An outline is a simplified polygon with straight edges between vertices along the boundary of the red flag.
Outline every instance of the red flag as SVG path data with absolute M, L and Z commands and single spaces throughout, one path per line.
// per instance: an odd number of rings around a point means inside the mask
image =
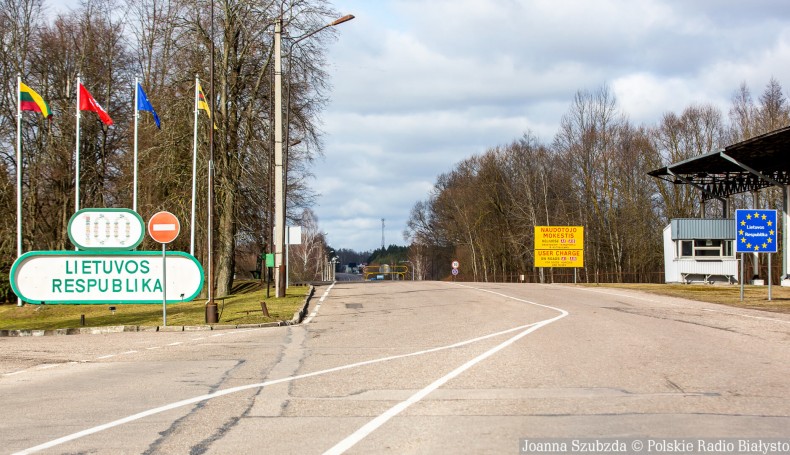
M 109 126 L 113 124 L 113 121 L 108 114 L 92 96 L 80 82 L 79 86 L 80 94 L 80 101 L 79 110 L 86 110 L 96 112 L 103 123 Z

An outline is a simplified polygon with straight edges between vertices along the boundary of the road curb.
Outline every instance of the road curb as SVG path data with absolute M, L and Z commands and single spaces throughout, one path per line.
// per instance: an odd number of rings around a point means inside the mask
M 310 301 L 315 293 L 315 287 L 311 284 L 309 287 L 308 293 L 305 297 L 304 303 L 300 311 L 294 313 L 294 315 L 290 321 L 285 321 L 284 325 L 297 325 L 301 323 L 304 319 L 306 317 L 309 306 Z
M 116 326 L 108 327 L 76 328 L 41 330 L 28 329 L 26 330 L 0 330 L 0 337 L 23 337 L 56 336 L 89 334 L 90 335 L 129 332 L 176 332 L 199 331 L 210 331 L 240 329 L 276 327 L 284 325 L 283 321 L 277 322 L 254 324 L 187 326 Z
M 0 330 L 0 337 L 28 337 L 91 334 L 91 335 L 100 334 L 130 332 L 171 332 L 204 331 L 262 328 L 277 327 L 289 325 L 298 325 L 303 321 L 307 313 L 310 301 L 315 292 L 315 287 L 311 284 L 302 307 L 299 311 L 295 312 L 291 320 L 257 324 L 213 325 L 185 326 L 117 326 L 94 327 L 51 329 Z

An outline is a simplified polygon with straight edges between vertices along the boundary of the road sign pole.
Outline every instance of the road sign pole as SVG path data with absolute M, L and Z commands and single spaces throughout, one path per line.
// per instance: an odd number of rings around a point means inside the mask
M 768 259 L 768 301 L 772 301 L 772 282 L 771 284 L 772 278 L 772 260 L 771 262 L 772 253 L 767 253 Z
M 166 317 L 166 244 L 172 242 L 178 236 L 180 229 L 180 224 L 176 216 L 169 212 L 161 211 L 153 215 L 148 222 L 148 231 L 152 239 L 162 244 L 162 282 L 163 322 L 163 326 L 167 326 Z M 209 280 L 209 287 L 211 284 L 211 280 Z
M 744 265 L 745 267 L 744 260 L 744 254 L 742 251 L 741 255 L 740 266 L 740 301 L 743 302 L 744 298 Z
M 166 245 L 164 242 L 162 245 L 162 278 L 163 300 L 163 326 L 166 327 L 167 325 L 166 302 Z

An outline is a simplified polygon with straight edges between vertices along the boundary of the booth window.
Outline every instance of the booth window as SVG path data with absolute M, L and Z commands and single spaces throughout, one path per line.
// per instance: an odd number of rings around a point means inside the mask
M 732 240 L 727 240 L 698 239 L 694 240 L 679 240 L 680 253 L 680 257 L 703 259 L 719 259 L 725 257 L 732 257 Z

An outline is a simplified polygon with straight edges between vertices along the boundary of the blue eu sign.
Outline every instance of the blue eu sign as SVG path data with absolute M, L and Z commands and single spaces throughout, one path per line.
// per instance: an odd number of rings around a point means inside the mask
M 741 253 L 745 252 L 760 253 L 776 253 L 778 241 L 777 216 L 777 210 L 736 210 L 736 252 Z

